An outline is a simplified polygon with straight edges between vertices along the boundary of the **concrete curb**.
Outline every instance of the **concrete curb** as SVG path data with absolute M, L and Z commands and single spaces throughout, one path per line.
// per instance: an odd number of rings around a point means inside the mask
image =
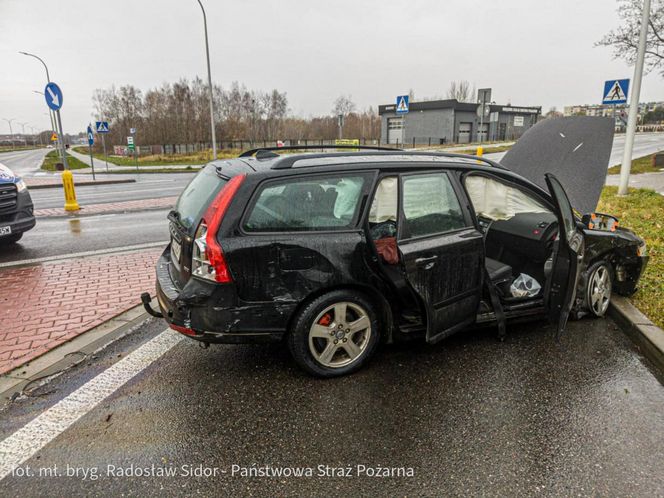
M 85 217 L 88 216 L 95 216 L 113 214 L 118 214 L 139 212 L 159 210 L 167 210 L 171 208 L 163 206 L 146 206 L 148 207 L 134 208 L 125 208 L 111 209 L 107 211 L 99 212 L 85 212 L 85 207 L 81 207 L 79 211 L 66 212 L 54 214 L 41 214 L 35 209 L 35 217 L 38 219 L 68 218 L 72 219 Z
M 664 373 L 664 330 L 660 329 L 633 305 L 627 298 L 619 296 L 612 296 L 611 303 L 608 313 L 621 328 L 639 347 L 645 356 L 654 363 L 659 370 Z
M 13 398 L 21 394 L 24 388 L 31 384 L 38 386 L 40 381 L 45 382 L 71 368 L 112 343 L 131 332 L 149 318 L 142 305 L 138 305 L 62 344 L 42 355 L 0 376 L 0 409 L 12 402 Z
M 104 185 L 113 184 L 134 183 L 137 181 L 134 179 L 126 179 L 108 180 L 90 181 L 88 180 L 78 181 L 77 182 L 75 178 L 75 186 Z M 62 184 L 60 183 L 40 184 L 30 185 L 29 181 L 26 183 L 29 190 L 41 189 L 56 188 L 62 188 Z

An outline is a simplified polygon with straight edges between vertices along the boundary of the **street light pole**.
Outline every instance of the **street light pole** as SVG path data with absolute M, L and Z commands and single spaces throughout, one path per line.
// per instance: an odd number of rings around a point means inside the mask
M 35 58 L 43 65 L 46 73 L 47 80 L 47 84 L 51 82 L 48 68 L 46 64 L 43 59 L 34 54 L 21 51 L 19 51 L 20 54 Z M 60 135 L 58 132 L 57 141 L 58 145 L 57 149 L 61 159 L 66 163 L 66 159 L 64 149 L 64 142 L 60 141 L 64 139 L 58 135 Z M 57 123 L 54 115 L 55 113 L 49 107 L 49 114 L 51 114 L 51 119 L 54 132 L 55 132 Z M 38 92 L 39 93 L 43 94 L 44 93 Z
M 14 150 L 14 141 L 13 132 L 11 124 L 11 122 L 15 120 L 15 118 L 7 119 L 8 118 L 3 118 L 3 120 L 8 122 L 10 130 L 10 137 L 12 150 Z
M 55 123 L 54 122 L 54 118 L 52 112 L 49 107 L 49 112 L 48 114 L 50 119 L 51 125 L 51 131 L 54 132 L 56 131 Z M 39 91 L 33 90 L 34 93 L 44 96 L 44 93 Z
M 27 146 L 27 142 L 25 138 L 25 125 L 29 124 L 27 122 L 21 123 L 22 122 L 18 122 L 16 123 L 22 126 L 22 132 L 24 144 L 25 145 Z
M 217 160 L 217 152 L 216 137 L 214 117 L 213 91 L 211 75 L 210 61 L 208 37 L 206 14 L 201 0 L 197 0 L 202 10 L 203 15 L 205 39 L 207 66 L 208 77 L 209 93 L 210 120 L 211 122 L 211 133 L 213 153 L 213 160 Z
M 619 195 L 627 195 L 628 189 L 631 166 L 633 146 L 636 129 L 642 79 L 644 64 L 651 0 L 644 0 L 643 7 L 639 40 L 636 63 L 634 73 L 634 82 L 630 102 L 624 150 L 620 174 L 620 180 L 618 192 Z

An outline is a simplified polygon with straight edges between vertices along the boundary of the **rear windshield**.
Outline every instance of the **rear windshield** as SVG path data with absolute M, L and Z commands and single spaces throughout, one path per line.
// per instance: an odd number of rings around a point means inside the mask
M 180 221 L 183 226 L 188 229 L 197 224 L 207 208 L 221 188 L 225 185 L 226 181 L 218 176 L 214 165 L 209 164 L 196 175 L 183 191 L 178 200 L 175 207 L 175 211 L 179 214 Z

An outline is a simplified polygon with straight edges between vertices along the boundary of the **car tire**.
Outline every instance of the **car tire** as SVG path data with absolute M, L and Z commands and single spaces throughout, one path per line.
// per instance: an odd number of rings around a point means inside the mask
M 374 354 L 380 339 L 379 323 L 374 304 L 363 294 L 356 291 L 338 290 L 320 296 L 303 307 L 294 318 L 287 340 L 289 350 L 296 363 L 305 371 L 315 376 L 326 378 L 341 376 L 355 372 L 367 363 Z
M 609 263 L 604 261 L 600 261 L 593 264 L 588 270 L 587 275 L 588 275 L 585 293 L 586 306 L 591 315 L 595 317 L 601 317 L 605 315 L 609 305 L 612 292 L 613 276 L 612 269 Z
M 8 245 L 13 244 L 17 242 L 22 238 L 23 234 L 24 233 L 19 233 L 17 234 L 12 234 L 12 235 L 0 238 L 0 245 Z

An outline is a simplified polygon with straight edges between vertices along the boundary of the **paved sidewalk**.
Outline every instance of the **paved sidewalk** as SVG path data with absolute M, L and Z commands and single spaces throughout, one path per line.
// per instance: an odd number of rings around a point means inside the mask
M 156 261 L 163 249 L 152 249 L 138 252 L 107 255 L 0 270 L 0 357 L 0 374 L 4 374 L 94 327 L 139 304 L 141 292 L 154 293 Z
M 630 187 L 651 189 L 656 191 L 662 195 L 664 195 L 664 171 L 658 172 L 632 174 L 630 175 L 629 184 Z M 616 186 L 619 185 L 620 175 L 608 175 L 606 178 L 606 185 L 612 185 Z
M 157 209 L 171 208 L 177 200 L 177 196 L 126 201 L 109 203 L 82 205 L 80 211 L 65 211 L 64 208 L 50 208 L 38 209 L 34 211 L 34 215 L 39 218 L 44 217 L 62 217 L 101 214 L 119 213 Z

